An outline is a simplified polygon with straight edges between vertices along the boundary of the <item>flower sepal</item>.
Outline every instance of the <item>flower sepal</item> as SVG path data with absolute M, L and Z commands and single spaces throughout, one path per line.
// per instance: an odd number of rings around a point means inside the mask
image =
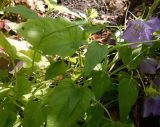
M 153 88 L 150 84 L 150 86 L 145 88 L 145 92 L 146 96 L 150 97 L 154 97 L 155 96 L 160 95 L 159 91 L 155 88 Z

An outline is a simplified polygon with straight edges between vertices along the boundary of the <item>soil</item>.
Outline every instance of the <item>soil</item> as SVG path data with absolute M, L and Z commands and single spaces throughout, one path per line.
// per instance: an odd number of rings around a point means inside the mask
M 98 17 L 95 17 L 100 20 L 104 20 L 104 19 L 112 23 L 113 24 L 119 24 L 119 19 L 120 19 L 124 16 L 129 4 L 129 1 L 127 0 L 59 0 L 58 3 L 65 6 L 66 7 L 75 12 L 78 12 L 85 13 L 85 11 L 89 8 L 91 8 L 97 10 L 98 14 Z

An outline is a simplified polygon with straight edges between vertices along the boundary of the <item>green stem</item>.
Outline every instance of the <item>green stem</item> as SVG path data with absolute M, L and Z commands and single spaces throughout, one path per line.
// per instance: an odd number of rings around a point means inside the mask
M 112 118 L 107 108 L 102 104 L 98 101 L 96 101 L 97 104 L 104 109 L 104 110 L 107 114 L 109 118 L 111 121 L 112 122 L 113 122 Z
M 111 73 L 110 72 L 110 76 L 113 75 L 119 71 L 126 68 L 126 65 L 124 65 L 120 67 L 115 70 Z
M 83 64 L 81 54 L 79 50 L 78 52 L 79 64 L 80 68 L 84 67 L 83 66 Z
M 129 43 L 125 44 L 118 45 L 110 47 L 109 52 L 108 50 L 109 53 L 121 47 L 129 46 L 137 44 L 144 44 L 142 43 L 146 44 L 144 43 L 156 42 L 160 41 L 160 39 L 156 40 L 153 40 L 140 42 Z M 121 43 L 120 41 L 119 43 Z
M 146 18 L 146 19 L 150 18 L 148 17 L 151 16 L 158 5 L 160 1 L 160 0 L 154 0 L 154 2 L 150 8 L 149 7 L 149 11 Z
M 109 64 L 107 67 L 107 71 L 110 67 L 110 71 L 112 67 L 119 59 L 118 56 L 118 54 L 117 52 L 113 59 Z
M 9 98 L 13 103 L 14 104 L 18 106 L 19 108 L 23 109 L 23 106 L 18 103 L 15 99 L 16 98 L 11 98 L 9 95 Z
M 34 71 L 34 65 L 36 53 L 36 50 L 34 50 L 33 58 L 32 61 L 32 65 L 31 74 L 31 76 Z
M 140 80 L 142 84 L 143 89 L 144 89 L 145 94 L 146 96 L 146 91 L 145 84 L 144 83 L 138 70 L 137 69 L 137 73 Z
M 110 75 L 113 75 L 119 71 L 126 68 L 128 66 L 124 65 L 120 67 L 113 71 Z M 129 64 L 133 61 L 143 53 L 148 50 L 149 47 L 144 50 L 139 54 L 132 59 L 128 64 Z

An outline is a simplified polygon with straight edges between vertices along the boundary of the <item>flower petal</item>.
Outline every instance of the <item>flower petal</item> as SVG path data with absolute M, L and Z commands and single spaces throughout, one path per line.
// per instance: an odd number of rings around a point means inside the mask
M 155 102 L 153 98 L 149 97 L 150 98 L 146 98 L 144 101 L 144 107 L 143 116 L 144 118 L 149 116 L 149 115 L 153 113 L 154 104 Z
M 160 76 L 156 76 L 153 81 L 154 85 L 158 87 L 160 87 Z
M 134 42 L 139 42 L 148 41 L 152 39 L 152 28 L 143 21 L 141 20 L 134 20 L 130 22 L 127 28 L 124 32 L 123 39 L 125 39 L 129 42 L 131 43 Z M 150 45 L 153 43 L 146 43 L 144 44 Z M 130 47 L 132 48 L 136 47 L 134 46 L 136 45 L 132 46 Z
M 151 58 L 147 58 L 143 59 L 139 67 L 140 72 L 142 73 L 155 74 L 157 69 L 156 67 L 157 65 L 157 61 L 155 59 Z
M 154 105 L 153 114 L 155 116 L 160 116 L 160 96 L 156 96 L 155 98 L 154 96 L 154 101 L 155 101 Z
M 160 19 L 156 17 L 152 17 L 151 19 L 146 22 L 148 26 L 149 25 L 152 29 L 152 32 L 154 32 L 158 30 L 160 30 Z

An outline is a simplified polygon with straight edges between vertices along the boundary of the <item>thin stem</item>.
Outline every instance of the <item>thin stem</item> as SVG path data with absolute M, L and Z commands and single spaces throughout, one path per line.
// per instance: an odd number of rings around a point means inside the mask
M 120 47 L 131 46 L 131 45 L 140 44 L 153 42 L 157 42 L 160 41 L 160 39 L 156 40 L 153 40 L 140 42 L 129 43 L 120 45 L 117 45 L 113 47 L 114 46 L 110 47 L 109 52 L 111 52 L 115 50 Z
M 112 67 L 114 64 L 115 63 L 119 60 L 118 55 L 118 54 L 117 52 L 113 59 L 109 64 L 107 67 L 107 70 L 110 68 L 111 71 L 111 68 L 114 68 Z
M 120 67 L 113 71 L 110 75 L 113 75 L 119 71 L 126 68 L 128 66 L 124 65 Z M 136 56 L 130 61 L 129 61 L 128 65 L 129 64 L 133 61 L 143 53 L 148 50 L 148 48 L 146 49 L 141 52 L 141 53 Z
M 138 19 L 132 12 L 128 11 L 135 19 Z
M 102 70 L 105 70 L 105 74 L 106 72 L 106 71 L 108 68 L 108 64 L 109 60 L 108 62 L 108 57 L 105 57 L 104 62 L 102 64 Z
M 110 75 L 110 76 L 113 75 L 119 71 L 126 68 L 126 65 L 124 65 L 120 67 L 113 71 Z
M 144 88 L 144 90 L 146 96 L 146 91 L 145 84 L 144 83 L 138 70 L 136 70 L 139 78 L 142 84 L 143 90 Z
M 115 99 L 111 101 L 104 105 L 106 106 L 111 105 L 113 103 L 118 101 L 118 99 Z
M 123 26 L 113 26 L 109 25 L 111 26 L 106 26 L 106 28 L 112 28 L 123 29 L 125 27 Z
M 107 108 L 102 104 L 98 101 L 96 101 L 97 104 L 104 109 L 104 110 L 107 114 L 109 118 L 111 121 L 112 122 L 113 122 L 112 118 Z
M 19 104 L 19 103 L 9 96 L 9 99 L 16 105 L 20 108 L 23 109 L 23 106 Z
M 79 50 L 78 52 L 79 64 L 80 68 L 84 66 L 83 65 L 81 54 Z
M 154 0 L 154 2 L 150 8 L 148 14 L 146 18 L 146 19 L 150 18 L 148 17 L 152 15 L 150 14 L 153 14 L 153 12 L 156 8 L 158 5 L 160 1 L 158 0 Z
M 142 11 L 143 10 L 142 16 L 140 17 L 144 18 L 146 10 L 146 7 L 144 2 L 142 6 L 143 7 Z M 145 18 L 145 20 L 146 20 L 146 19 Z
M 32 61 L 32 65 L 31 74 L 31 76 L 33 71 L 34 73 L 34 65 L 36 54 L 36 50 L 34 50 L 33 58 Z

